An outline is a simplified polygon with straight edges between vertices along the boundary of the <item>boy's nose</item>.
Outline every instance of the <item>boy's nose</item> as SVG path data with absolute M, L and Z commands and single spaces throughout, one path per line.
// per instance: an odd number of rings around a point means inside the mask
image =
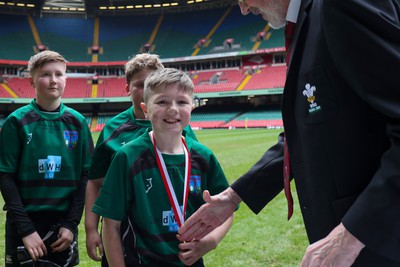
M 50 82 L 51 82 L 55 83 L 57 79 L 56 75 L 50 75 Z
M 172 103 L 170 107 L 168 108 L 168 112 L 171 113 L 179 112 L 178 111 L 178 107 L 176 103 Z

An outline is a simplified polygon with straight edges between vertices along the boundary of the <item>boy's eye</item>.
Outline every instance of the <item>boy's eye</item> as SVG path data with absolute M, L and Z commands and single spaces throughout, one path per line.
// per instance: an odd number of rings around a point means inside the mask
M 140 88 L 139 89 L 144 87 L 144 84 L 142 83 L 132 83 L 132 87 L 136 88 Z

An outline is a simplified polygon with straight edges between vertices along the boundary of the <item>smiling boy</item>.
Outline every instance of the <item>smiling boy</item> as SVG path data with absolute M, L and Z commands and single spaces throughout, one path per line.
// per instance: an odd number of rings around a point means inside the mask
M 94 212 L 104 217 L 103 226 L 103 240 L 110 267 L 125 266 L 120 238 L 121 221 L 128 217 L 136 238 L 134 248 L 137 262 L 130 266 L 204 266 L 202 256 L 217 246 L 232 225 L 233 216 L 224 224 L 202 239 L 180 244 L 176 237 L 177 231 L 185 219 L 204 203 L 201 192 L 206 189 L 219 193 L 228 187 L 228 183 L 220 165 L 211 151 L 190 137 L 181 135 L 189 122 L 193 105 L 193 83 L 185 73 L 169 67 L 155 72 L 146 79 L 144 89 L 144 102 L 140 105 L 153 126 L 141 136 L 122 147 L 117 153 L 111 164 L 99 196 L 93 208 Z

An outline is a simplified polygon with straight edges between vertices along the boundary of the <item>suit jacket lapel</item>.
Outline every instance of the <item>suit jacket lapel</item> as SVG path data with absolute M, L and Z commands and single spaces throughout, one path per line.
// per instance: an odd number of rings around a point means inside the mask
M 300 7 L 298 18 L 296 24 L 295 30 L 292 43 L 292 53 L 291 58 L 294 58 L 294 56 L 296 53 L 297 48 L 296 50 L 297 45 L 296 44 L 300 35 L 301 30 L 303 26 L 303 24 L 307 15 L 308 9 L 311 5 L 313 0 L 303 0 Z M 291 61 L 288 66 L 288 71 L 289 73 L 291 62 L 293 61 Z
M 285 83 L 282 104 L 282 110 L 283 120 L 285 128 L 288 126 L 288 121 L 294 119 L 290 114 L 293 112 L 295 97 L 291 96 L 296 93 L 294 89 L 297 83 L 297 79 L 299 68 L 300 62 L 295 59 L 299 57 L 295 55 L 302 52 L 299 48 L 298 42 L 302 40 L 306 37 L 300 33 L 304 27 L 304 22 L 307 16 L 307 13 L 313 1 L 314 0 L 303 0 L 300 7 L 298 19 L 297 19 L 295 31 L 292 43 L 292 51 L 291 60 L 288 66 L 287 73 L 286 81 Z

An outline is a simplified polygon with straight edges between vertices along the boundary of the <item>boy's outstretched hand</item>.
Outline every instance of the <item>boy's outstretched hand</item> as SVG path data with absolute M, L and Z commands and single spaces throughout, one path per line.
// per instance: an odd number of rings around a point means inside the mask
M 205 240 L 208 238 L 204 238 L 201 240 L 195 240 L 191 242 L 183 243 L 179 244 L 179 250 L 180 248 L 179 256 L 180 260 L 187 266 L 191 266 L 207 253 L 212 250 L 215 249 L 216 245 L 212 240 Z
M 216 228 L 222 224 L 232 215 L 236 208 L 238 203 L 234 202 L 232 198 L 232 192 L 236 195 L 230 187 L 229 188 L 217 195 L 211 196 L 208 190 L 205 190 L 203 194 L 203 198 L 206 203 L 201 206 L 182 226 L 179 230 L 177 238 L 183 242 L 187 242 L 195 240 L 199 240 L 211 232 Z

